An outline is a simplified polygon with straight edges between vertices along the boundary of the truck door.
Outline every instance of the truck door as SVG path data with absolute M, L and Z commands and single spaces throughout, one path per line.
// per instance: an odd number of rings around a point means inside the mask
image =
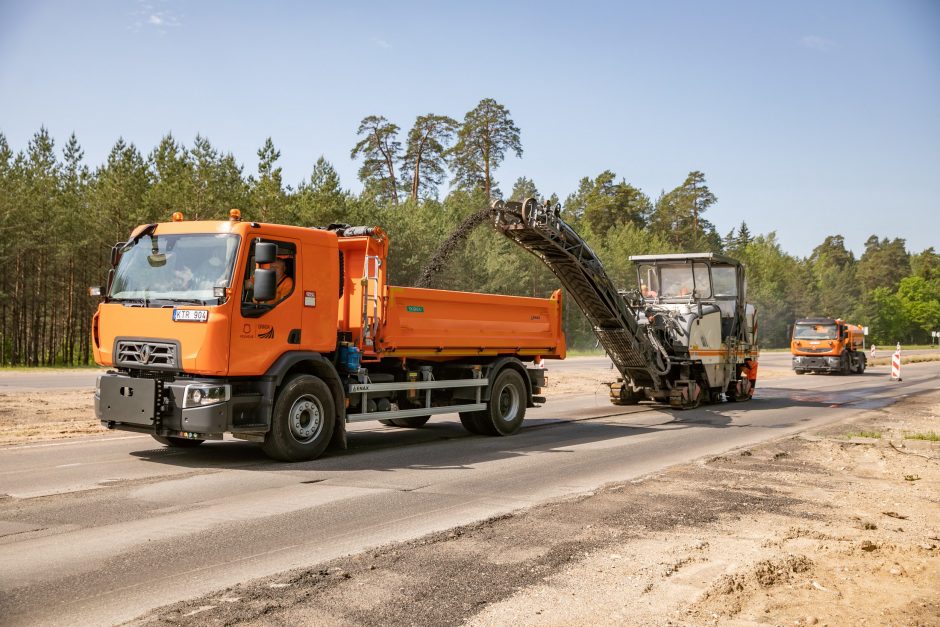
M 240 285 L 239 304 L 233 311 L 231 352 L 229 376 L 256 376 L 264 373 L 277 358 L 299 342 L 303 299 L 302 280 L 302 266 L 299 255 L 300 247 L 296 241 L 284 238 L 271 238 L 264 237 L 251 240 L 247 261 Z M 253 299 L 253 277 L 256 267 L 254 250 L 258 242 L 277 244 L 277 260 L 270 266 L 277 271 L 277 294 L 274 301 L 260 303 Z

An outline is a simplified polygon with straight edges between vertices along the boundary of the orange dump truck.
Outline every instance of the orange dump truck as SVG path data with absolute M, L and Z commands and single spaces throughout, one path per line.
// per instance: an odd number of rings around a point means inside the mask
M 845 323 L 842 319 L 822 318 L 797 319 L 792 329 L 791 340 L 792 366 L 797 375 L 810 372 L 848 374 L 852 373 L 863 374 L 867 364 L 864 346 L 864 327 Z
M 374 420 L 396 427 L 422 427 L 434 414 L 458 413 L 465 428 L 477 434 L 510 435 L 519 429 L 527 408 L 544 401 L 542 358 L 564 359 L 566 347 L 561 321 L 561 293 L 546 299 L 388 286 L 386 280 L 389 239 L 380 228 L 333 225 L 325 229 L 246 222 L 234 210 L 229 221 L 186 221 L 176 213 L 173 222 L 136 227 L 128 241 L 114 246 L 107 289 L 92 322 L 95 361 L 113 368 L 99 378 L 95 396 L 95 414 L 107 428 L 148 433 L 166 446 L 194 446 L 230 433 L 233 437 L 260 442 L 268 456 L 290 462 L 316 458 L 330 445 L 345 447 L 347 422 Z

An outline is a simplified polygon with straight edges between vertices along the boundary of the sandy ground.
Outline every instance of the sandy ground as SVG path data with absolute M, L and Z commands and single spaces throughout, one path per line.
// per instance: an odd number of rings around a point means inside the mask
M 94 390 L 36 390 L 16 393 L 0 392 L 0 445 L 19 444 L 37 440 L 49 440 L 106 433 L 94 416 L 93 401 Z
M 162 625 L 514 625 L 940 625 L 940 441 L 909 439 L 912 435 L 940 434 L 940 393 L 910 397 L 888 409 L 870 411 L 844 424 L 680 466 L 625 484 L 610 485 L 591 494 L 540 506 L 488 521 L 236 586 L 215 594 L 157 610 L 135 622 Z

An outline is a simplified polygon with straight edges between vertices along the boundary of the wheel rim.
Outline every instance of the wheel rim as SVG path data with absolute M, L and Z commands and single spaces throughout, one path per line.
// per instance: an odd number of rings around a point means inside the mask
M 520 396 L 518 390 L 512 385 L 507 384 L 499 392 L 497 409 L 499 418 L 505 422 L 510 422 L 515 418 L 518 413 L 520 402 Z
M 289 415 L 289 424 L 291 436 L 299 443 L 306 444 L 311 442 L 317 438 L 323 429 L 323 420 L 324 412 L 319 400 L 315 397 L 310 395 L 303 395 L 293 402 Z

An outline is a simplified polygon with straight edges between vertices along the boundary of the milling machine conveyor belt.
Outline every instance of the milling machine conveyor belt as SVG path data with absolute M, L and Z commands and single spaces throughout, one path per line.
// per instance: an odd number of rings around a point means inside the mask
M 492 205 L 496 218 L 496 228 L 523 248 L 538 257 L 549 267 L 589 320 L 599 341 L 625 379 L 631 380 L 637 385 L 659 389 L 663 387 L 661 376 L 670 369 L 668 357 L 655 340 L 637 320 L 637 312 L 628 305 L 609 277 L 597 256 L 582 238 L 559 217 L 559 206 L 541 205 L 532 198 L 521 203 L 497 201 Z

